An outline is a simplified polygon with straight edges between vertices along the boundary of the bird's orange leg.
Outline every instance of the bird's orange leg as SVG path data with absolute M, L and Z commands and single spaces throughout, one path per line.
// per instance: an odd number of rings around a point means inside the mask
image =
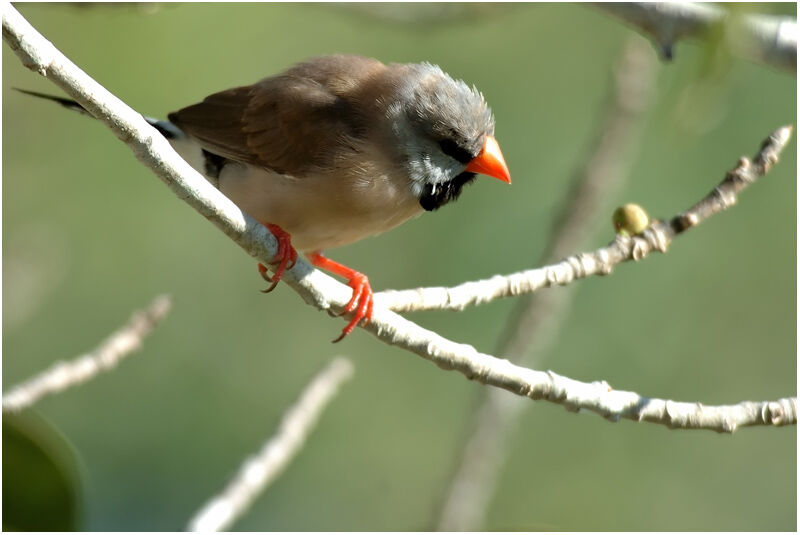
M 278 250 L 273 263 L 277 265 L 271 278 L 267 273 L 267 268 L 263 264 L 259 263 L 258 268 L 260 274 L 266 281 L 271 283 L 270 287 L 261 291 L 265 293 L 271 292 L 277 285 L 287 267 L 291 269 L 294 265 L 298 256 L 296 251 L 291 244 L 291 239 L 289 234 L 277 225 L 271 224 L 265 225 L 276 238 L 278 242 Z
M 352 332 L 356 325 L 363 320 L 365 325 L 371 320 L 373 312 L 373 294 L 367 276 L 332 260 L 324 256 L 318 251 L 309 255 L 309 259 L 314 266 L 330 271 L 348 279 L 348 285 L 354 290 L 351 299 L 344 309 L 341 314 L 354 312 L 353 318 L 344 328 L 340 336 L 332 342 L 336 343 L 340 341 L 346 336 Z

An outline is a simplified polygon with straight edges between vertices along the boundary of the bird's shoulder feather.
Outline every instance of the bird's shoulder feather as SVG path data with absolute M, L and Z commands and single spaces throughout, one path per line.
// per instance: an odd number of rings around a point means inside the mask
M 170 114 L 169 119 L 201 144 L 205 150 L 231 160 L 254 165 L 296 177 L 335 165 L 335 157 L 350 152 L 367 133 L 357 95 L 362 86 L 387 68 L 375 59 L 352 56 L 323 56 L 297 65 L 278 75 L 264 79 L 252 85 L 234 88 L 210 95 L 201 102 Z

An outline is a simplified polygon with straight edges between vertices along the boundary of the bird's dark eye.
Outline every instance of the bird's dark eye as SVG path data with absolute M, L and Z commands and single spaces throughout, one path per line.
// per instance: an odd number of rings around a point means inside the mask
M 443 153 L 460 162 L 465 164 L 472 160 L 474 156 L 467 150 L 460 146 L 454 141 L 451 139 L 444 139 L 439 141 L 439 145 Z

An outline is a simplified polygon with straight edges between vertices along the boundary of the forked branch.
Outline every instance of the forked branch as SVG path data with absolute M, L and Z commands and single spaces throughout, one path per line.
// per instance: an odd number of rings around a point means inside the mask
M 673 427 L 727 431 L 749 425 L 784 425 L 796 422 L 796 401 L 750 402 L 728 406 L 709 407 L 696 403 L 679 403 L 645 398 L 634 393 L 613 390 L 603 381 L 587 384 L 548 372 L 526 369 L 478 351 L 470 345 L 456 343 L 403 318 L 388 309 L 376 306 L 372 321 L 364 328 L 384 342 L 403 348 L 424 358 L 447 370 L 457 370 L 469 379 L 501 388 L 535 400 L 542 399 L 563 405 L 570 410 L 585 409 L 602 415 L 611 420 L 622 418 L 654 422 Z M 3 5 L 3 37 L 27 67 L 50 79 L 104 123 L 178 196 L 197 210 L 247 252 L 262 263 L 270 263 L 277 251 L 276 239 L 265 227 L 244 213 L 178 156 L 166 140 L 137 113 L 111 94 L 71 62 L 33 28 L 9 3 Z M 349 300 L 351 292 L 349 287 L 312 268 L 308 263 L 298 260 L 294 267 L 285 273 L 284 280 L 309 303 L 320 309 L 340 311 Z M 633 239 L 621 249 L 642 256 L 654 248 L 645 236 Z M 786 142 L 783 136 L 776 136 L 775 142 Z

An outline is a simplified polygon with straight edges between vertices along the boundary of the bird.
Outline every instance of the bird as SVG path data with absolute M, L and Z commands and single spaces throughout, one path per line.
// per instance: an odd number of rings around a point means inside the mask
M 328 258 L 322 251 L 352 243 L 386 231 L 425 212 L 434 211 L 457 199 L 464 188 L 480 173 L 510 184 L 510 172 L 494 135 L 495 119 L 481 92 L 452 77 L 434 63 L 385 63 L 369 57 L 342 54 L 314 57 L 257 82 L 211 94 L 199 102 L 168 114 L 168 121 L 145 117 L 186 161 L 245 212 L 267 227 L 278 240 L 278 251 L 270 270 L 259 262 L 260 275 L 271 284 L 264 292 L 272 291 L 297 258 L 299 249 L 313 265 L 345 278 L 353 294 L 341 314 L 354 314 L 335 342 L 342 340 L 360 323 L 367 324 L 373 315 L 373 293 L 366 275 Z M 72 100 L 21 89 L 24 93 L 52 100 L 68 108 L 88 114 L 84 108 Z

